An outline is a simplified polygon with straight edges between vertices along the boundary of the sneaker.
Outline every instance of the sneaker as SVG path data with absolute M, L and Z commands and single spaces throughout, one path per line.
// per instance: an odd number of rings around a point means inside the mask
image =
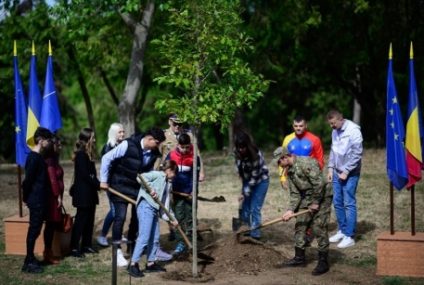
M 123 235 L 122 234 L 121 242 L 123 243 L 127 243 L 128 241 L 128 239 Z
M 144 276 L 143 272 L 139 269 L 139 267 L 138 263 L 133 264 L 135 265 L 129 265 L 127 269 L 128 274 L 133 277 L 136 278 L 140 278 Z
M 164 251 L 159 247 L 157 250 L 156 255 L 156 261 L 168 261 L 172 260 L 173 256 L 170 254 Z
M 82 252 L 86 254 L 97 254 L 98 252 L 97 250 L 91 247 L 87 246 L 88 247 L 83 247 L 83 248 Z
M 78 258 L 85 258 L 85 254 L 79 250 L 77 249 L 72 249 L 70 255 L 70 256 Z
M 123 254 L 121 249 L 118 249 L 117 252 L 117 266 L 119 267 L 123 267 L 128 266 L 128 262 L 125 258 Z
M 98 236 L 96 239 L 97 243 L 101 246 L 106 247 L 110 246 L 109 245 L 107 238 L 104 236 Z
M 171 255 L 176 256 L 180 255 L 186 251 L 186 247 L 184 243 L 183 242 L 179 242 L 176 247 L 176 248 L 173 253 L 173 254 Z
M 154 262 L 153 264 L 149 265 L 146 264 L 146 267 L 145 272 L 150 272 L 148 273 L 157 272 L 166 272 L 166 269 L 158 264 Z
M 353 238 L 346 236 L 345 235 L 341 242 L 336 246 L 339 248 L 345 248 L 350 247 L 355 245 L 355 242 Z
M 42 267 L 38 264 L 35 262 L 31 262 L 29 263 L 24 263 L 24 264 L 21 270 L 22 272 L 36 274 L 42 273 L 44 271 Z
M 340 230 L 338 232 L 329 238 L 329 242 L 334 243 L 341 241 L 345 236 Z

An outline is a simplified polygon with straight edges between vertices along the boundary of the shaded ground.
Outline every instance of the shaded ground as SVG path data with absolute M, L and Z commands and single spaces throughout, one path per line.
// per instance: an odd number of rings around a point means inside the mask
M 192 280 L 192 264 L 188 261 L 175 261 L 166 265 L 168 272 L 163 274 L 147 274 L 143 279 L 130 279 L 124 268 L 118 270 L 118 284 L 161 284 L 180 285 L 192 282 L 222 285 L 227 284 L 424 284 L 424 279 L 391 277 L 379 277 L 375 275 L 376 261 L 376 237 L 379 233 L 388 229 L 388 204 L 387 183 L 384 171 L 384 153 L 380 151 L 368 152 L 364 160 L 364 168 L 358 191 L 358 223 L 357 246 L 342 251 L 331 245 L 330 253 L 330 272 L 322 276 L 316 277 L 311 276 L 311 272 L 316 265 L 317 252 L 315 242 L 306 252 L 308 263 L 305 268 L 276 268 L 276 265 L 293 256 L 293 222 L 275 224 L 263 230 L 263 245 L 237 243 L 231 229 L 231 218 L 236 215 L 238 206 L 237 197 L 240 190 L 239 180 L 233 172 L 233 158 L 205 154 L 206 182 L 201 184 L 200 195 L 209 198 L 224 196 L 227 202 L 216 203 L 199 201 L 199 221 L 211 227 L 213 232 L 202 233 L 204 240 L 199 244 L 199 248 L 213 244 L 206 252 L 215 258 L 215 263 L 199 267 L 201 279 Z M 0 226 L 0 284 L 26 284 L 30 285 L 43 284 L 111 284 L 111 248 L 100 248 L 99 255 L 89 256 L 84 260 L 77 260 L 68 257 L 62 260 L 61 265 L 45 267 L 45 273 L 37 276 L 22 274 L 20 270 L 23 260 L 23 256 L 4 256 L 4 227 L 3 222 Z M 12 166 L 1 165 L 0 170 L 0 219 L 18 213 L 18 203 L 16 169 Z M 264 222 L 280 216 L 287 205 L 288 193 L 282 191 L 276 178 L 276 168 L 270 165 L 271 183 L 262 213 Z M 407 191 L 396 193 L 395 198 L 396 207 L 395 222 L 397 229 L 408 230 L 409 196 Z M 417 231 L 424 231 L 423 211 L 424 203 L 424 188 L 421 183 L 416 190 L 417 212 Z M 95 226 L 96 234 L 100 231 L 104 217 L 109 208 L 105 193 L 100 193 L 100 203 L 97 209 Z M 172 251 L 176 244 L 167 240 L 167 228 L 164 223 L 161 227 L 161 246 L 168 251 Z M 72 175 L 72 164 L 64 162 L 66 189 L 68 189 Z M 64 201 L 69 213 L 75 214 L 70 198 L 66 192 Z M 330 230 L 335 231 L 335 219 L 333 215 Z

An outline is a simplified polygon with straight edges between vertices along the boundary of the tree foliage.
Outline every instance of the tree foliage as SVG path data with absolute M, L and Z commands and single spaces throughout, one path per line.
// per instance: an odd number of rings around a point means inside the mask
M 251 108 L 267 89 L 268 83 L 261 75 L 254 73 L 242 56 L 253 49 L 250 40 L 241 30 L 240 7 L 237 1 L 218 0 L 220 1 L 203 0 L 201 1 L 182 1 L 168 2 L 161 6 L 163 11 L 169 15 L 165 23 L 168 31 L 150 42 L 158 52 L 159 56 L 158 61 L 162 68 L 161 73 L 153 79 L 161 85 L 170 86 L 170 92 L 163 98 L 156 102 L 156 107 L 162 111 L 178 113 L 184 121 L 197 125 L 204 123 L 213 123 L 220 122 L 224 126 L 229 125 L 236 110 L 246 104 Z
M 141 24 L 148 3 L 154 3 L 156 8 L 145 45 L 142 63 L 144 67 L 132 105 L 135 128 L 144 129 L 167 121 L 160 113 L 179 110 L 187 121 L 202 124 L 201 138 L 206 146 L 214 147 L 212 136 L 218 136 L 214 122 L 222 121 L 227 125 L 235 109 L 241 111 L 258 144 L 276 146 L 284 135 L 291 132 L 291 119 L 299 112 L 308 117 L 310 130 L 322 137 L 324 144 L 328 146 L 330 130 L 326 123 L 325 114 L 332 107 L 340 108 L 348 119 L 353 115 L 353 100 L 359 102 L 362 108 L 361 117 L 362 130 L 367 144 L 384 145 L 385 92 L 388 44 L 393 41 L 395 77 L 402 109 L 406 111 L 407 95 L 407 64 L 410 40 L 414 42 L 416 76 L 419 94 L 423 94 L 420 79 L 424 73 L 423 57 L 424 53 L 424 5 L 422 1 L 307 0 L 231 0 L 227 1 L 133 0 L 57 0 L 55 6 L 50 7 L 42 0 L 0 0 L 0 98 L 0 126 L 7 138 L 0 142 L 0 160 L 13 161 L 13 85 L 12 52 L 13 40 L 17 40 L 21 75 L 26 88 L 31 41 L 35 42 L 38 58 L 38 76 L 42 88 L 48 39 L 52 41 L 56 82 L 64 124 L 65 145 L 71 148 L 79 129 L 95 121 L 99 145 L 104 142 L 108 126 L 119 119 L 119 107 L 129 76 L 130 64 L 140 64 L 131 60 L 135 30 L 125 19 Z M 87 103 L 91 103 L 92 115 L 90 119 Z

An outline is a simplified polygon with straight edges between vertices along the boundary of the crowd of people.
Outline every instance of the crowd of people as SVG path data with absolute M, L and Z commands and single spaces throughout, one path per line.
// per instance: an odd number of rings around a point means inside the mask
M 76 258 L 84 258 L 86 254 L 94 254 L 99 251 L 92 245 L 96 207 L 99 202 L 99 190 L 106 190 L 110 208 L 104 219 L 102 229 L 96 239 L 98 246 L 106 247 L 110 245 L 107 236 L 112 226 L 112 241 L 118 248 L 116 257 L 118 267 L 126 267 L 129 274 L 134 277 L 142 277 L 144 272 L 159 272 L 167 270 L 157 261 L 169 261 L 186 253 L 188 249 L 181 234 L 173 229 L 178 225 L 191 240 L 193 222 L 191 197 L 193 185 L 205 180 L 203 163 L 198 149 L 194 149 L 191 132 L 182 128 L 183 123 L 174 113 L 168 117 L 169 128 L 165 130 L 155 128 L 126 137 L 123 125 L 114 122 L 110 127 L 107 141 L 101 152 L 100 176 L 96 176 L 95 132 L 89 128 L 82 129 L 76 141 L 72 158 L 74 165 L 72 184 L 69 191 L 76 214 L 71 236 L 70 255 Z M 320 276 L 329 270 L 328 255 L 330 242 L 337 243 L 337 247 L 342 249 L 355 245 L 356 217 L 356 190 L 360 176 L 362 149 L 362 137 L 359 126 L 347 119 L 336 109 L 327 113 L 327 121 L 333 130 L 327 177 L 323 177 L 324 155 L 321 139 L 307 130 L 307 123 L 304 117 L 298 115 L 293 121 L 293 132 L 285 137 L 281 146 L 274 153 L 279 171 L 281 186 L 290 193 L 287 210 L 281 218 L 286 221 L 296 216 L 295 233 L 295 256 L 280 265 L 289 267 L 306 265 L 305 249 L 316 238 L 318 245 L 318 263 L 311 274 Z M 23 184 L 23 199 L 29 209 L 30 216 L 27 237 L 27 252 L 22 271 L 30 273 L 43 273 L 42 263 L 55 264 L 60 262 L 52 253 L 53 232 L 62 226 L 62 202 L 64 190 L 63 170 L 59 163 L 60 139 L 45 128 L 39 127 L 34 134 L 35 145 L 27 159 Z M 262 222 L 261 213 L 268 189 L 270 176 L 263 154 L 246 131 L 236 130 L 234 137 L 235 165 L 241 181 L 239 200 L 241 206 L 240 217 L 242 223 L 252 229 L 247 233 L 252 239 L 261 240 L 261 232 L 258 228 Z M 171 254 L 161 250 L 159 239 L 159 217 L 168 222 L 171 240 L 176 239 L 175 248 Z M 35 242 L 40 233 L 44 222 L 44 262 L 38 261 L 34 255 Z M 328 226 L 332 203 L 336 213 L 338 229 L 334 235 L 328 237 Z M 129 204 L 132 204 L 127 236 L 123 234 Z M 148 259 L 144 269 L 140 269 L 139 262 L 144 253 Z M 120 245 L 127 244 L 127 252 L 131 257 L 128 262 Z M 295 215 L 303 210 L 307 210 L 305 214 Z M 140 183 L 141 178 L 146 184 Z

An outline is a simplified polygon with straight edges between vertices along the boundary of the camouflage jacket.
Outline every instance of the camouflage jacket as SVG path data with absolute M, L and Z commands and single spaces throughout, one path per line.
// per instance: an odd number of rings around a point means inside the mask
M 287 169 L 287 176 L 289 184 L 290 200 L 289 210 L 295 211 L 301 208 L 306 208 L 311 204 L 320 204 L 323 199 L 324 193 L 324 179 L 318 163 L 314 158 L 308 157 L 300 157 L 296 156 L 295 159 L 294 164 Z

